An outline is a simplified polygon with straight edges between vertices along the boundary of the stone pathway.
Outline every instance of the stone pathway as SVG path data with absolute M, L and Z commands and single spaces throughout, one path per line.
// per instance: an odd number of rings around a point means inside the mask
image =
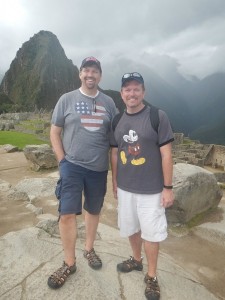
M 130 249 L 127 239 L 119 238 L 118 230 L 100 223 L 98 232 L 99 237 L 96 243 L 95 250 L 101 257 L 103 261 L 103 269 L 96 271 L 92 270 L 88 265 L 82 254 L 84 243 L 83 239 L 79 238 L 76 246 L 77 266 L 77 272 L 69 278 L 63 287 L 58 290 L 51 290 L 47 285 L 48 276 L 56 269 L 60 266 L 63 260 L 63 255 L 61 243 L 59 239 L 51 236 L 41 229 L 33 227 L 14 232 L 10 232 L 0 238 L 0 276 L 1 280 L 0 291 L 0 300 L 40 300 L 44 299 L 51 300 L 65 299 L 70 300 L 79 299 L 84 300 L 88 299 L 99 300 L 145 300 L 144 292 L 145 286 L 143 280 L 146 269 L 146 260 L 144 260 L 144 269 L 141 273 L 136 271 L 126 274 L 121 274 L 116 271 L 116 264 L 129 257 Z M 209 292 L 195 276 L 181 267 L 174 261 L 172 257 L 160 251 L 158 271 L 158 276 L 161 288 L 161 300 L 188 300 L 197 299 L 212 300 L 219 299 Z

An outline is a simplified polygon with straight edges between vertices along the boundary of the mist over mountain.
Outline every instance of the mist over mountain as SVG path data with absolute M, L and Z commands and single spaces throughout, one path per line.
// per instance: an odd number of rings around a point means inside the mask
M 145 83 L 145 100 L 150 103 L 166 111 L 171 121 L 174 131 L 179 132 L 189 133 L 191 129 L 191 122 L 189 122 L 188 115 L 191 115 L 191 111 L 189 108 L 185 98 L 183 96 L 174 86 L 169 83 L 146 63 L 144 64 L 126 59 L 118 59 L 116 63 L 108 63 L 105 68 L 106 71 L 103 70 L 103 78 L 101 82 L 104 86 L 112 86 L 113 89 L 121 87 L 121 78 L 124 73 L 130 72 L 134 72 L 138 71 L 143 76 Z
M 225 74 L 221 73 L 217 73 L 209 76 L 200 81 L 195 87 L 194 91 L 195 95 L 196 102 L 195 107 L 195 123 L 196 125 L 190 136 L 193 138 L 198 139 L 205 143 L 210 143 L 225 144 Z
M 201 80 L 195 77 L 186 78 L 181 75 L 177 64 L 172 58 L 166 58 L 166 63 L 154 60 L 148 56 L 143 56 L 143 62 L 132 60 L 118 58 L 116 62 L 109 62 L 104 66 L 103 73 L 103 77 L 100 83 L 100 88 L 107 94 L 111 96 L 120 110 L 124 109 L 124 105 L 119 92 L 121 84 L 121 78 L 124 73 L 137 71 L 141 73 L 144 78 L 146 91 L 145 96 L 146 101 L 164 110 L 168 115 L 171 121 L 172 126 L 175 132 L 182 132 L 191 137 L 205 143 L 225 144 L 225 73 L 219 73 L 208 76 Z M 52 109 L 61 95 L 80 86 L 79 70 L 66 55 L 56 36 L 52 33 L 48 31 L 41 31 L 27 41 L 22 46 L 17 52 L 15 59 L 11 63 L 10 68 L 5 74 L 0 86 L 0 114 L 1 112 L 1 104 L 4 104 L 4 108 L 11 107 L 15 110 L 28 110 L 34 107 Z

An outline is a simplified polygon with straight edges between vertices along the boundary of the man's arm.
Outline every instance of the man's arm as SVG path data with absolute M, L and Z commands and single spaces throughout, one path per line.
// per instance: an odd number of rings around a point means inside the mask
M 112 147 L 111 150 L 111 161 L 112 177 L 112 182 L 113 188 L 114 198 L 117 199 L 117 161 L 118 157 L 117 159 L 118 148 L 116 147 Z
M 50 134 L 50 139 L 52 147 L 58 161 L 59 163 L 65 156 L 64 150 L 63 148 L 61 136 L 62 128 L 54 125 L 51 125 Z
M 173 172 L 173 166 L 172 151 L 172 147 L 171 143 L 170 143 L 160 147 L 160 149 L 162 160 L 162 168 L 163 172 L 164 184 L 166 186 L 172 186 Z M 162 193 L 161 204 L 164 207 L 168 207 L 172 205 L 173 205 L 174 199 L 174 195 L 172 189 L 168 189 L 164 188 Z

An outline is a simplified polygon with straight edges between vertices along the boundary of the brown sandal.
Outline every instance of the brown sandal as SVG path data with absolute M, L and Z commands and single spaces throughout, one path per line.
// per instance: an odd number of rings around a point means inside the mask
M 151 277 L 147 274 L 146 273 L 144 280 L 146 284 L 145 295 L 148 300 L 159 300 L 160 298 L 160 289 L 158 283 L 157 277 Z
M 69 275 L 75 273 L 77 268 L 76 267 L 76 262 L 75 264 L 69 267 L 65 262 L 63 262 L 63 266 L 61 267 L 52 274 L 48 279 L 48 286 L 53 289 L 55 289 L 59 288 L 64 284 L 66 280 Z
M 102 262 L 100 258 L 95 252 L 94 248 L 93 247 L 90 251 L 84 250 L 84 254 L 83 252 L 84 257 L 88 260 L 88 263 L 91 268 L 96 270 L 101 268 L 102 266 Z
M 135 257 L 130 256 L 130 258 L 128 260 L 124 261 L 121 263 L 117 264 L 117 271 L 123 272 L 127 273 L 132 271 L 135 270 L 140 271 L 144 270 L 143 269 L 142 259 L 143 260 L 141 257 L 141 261 L 138 261 L 133 258 Z

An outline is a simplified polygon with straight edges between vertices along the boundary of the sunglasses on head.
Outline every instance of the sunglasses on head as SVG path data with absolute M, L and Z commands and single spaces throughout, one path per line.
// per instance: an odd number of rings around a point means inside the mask
M 143 79 L 143 78 L 140 73 L 136 72 L 132 72 L 134 73 L 125 73 L 122 78 L 122 79 L 135 78 L 139 78 Z

